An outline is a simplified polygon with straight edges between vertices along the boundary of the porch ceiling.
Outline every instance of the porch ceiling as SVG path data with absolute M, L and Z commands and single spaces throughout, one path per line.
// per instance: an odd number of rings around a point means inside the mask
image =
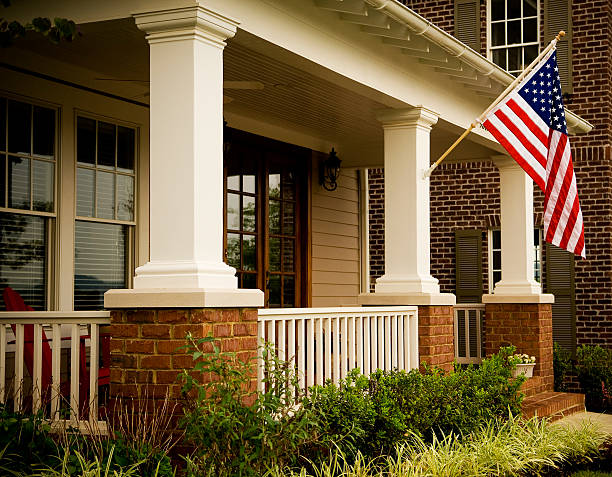
M 346 167 L 382 166 L 383 138 L 382 129 L 375 116 L 377 110 L 391 107 L 398 108 L 410 106 L 328 70 L 315 75 L 310 72 L 310 66 L 302 68 L 306 60 L 241 30 L 229 43 L 224 54 L 224 73 L 226 81 L 256 81 L 263 85 L 262 89 L 226 89 L 225 113 L 230 126 L 319 150 L 327 150 L 333 146 L 339 151 Z M 149 101 L 149 73 L 148 46 L 142 32 L 136 28 L 132 18 L 81 24 L 82 36 L 74 42 L 55 45 L 35 37 L 28 37 L 12 48 L 2 50 L 0 62 L 74 83 L 145 104 Z M 432 132 L 431 156 L 434 160 L 461 132 L 453 125 L 441 119 Z M 488 147 L 480 136 L 462 143 L 452 157 L 456 160 L 487 158 L 499 151 Z

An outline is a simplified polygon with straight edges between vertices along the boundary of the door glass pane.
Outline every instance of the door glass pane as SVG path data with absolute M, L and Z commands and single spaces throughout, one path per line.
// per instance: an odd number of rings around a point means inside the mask
M 6 156 L 1 154 L 0 155 L 0 207 L 5 207 L 6 189 Z
M 269 307 L 281 307 L 281 275 L 270 275 L 269 280 Z
M 6 98 L 0 98 L 0 151 L 6 151 Z
M 280 174 L 269 174 L 269 178 L 268 182 L 269 188 L 269 197 L 272 198 L 279 198 L 280 196 Z
M 241 254 L 240 239 L 240 234 L 227 233 L 227 250 L 226 254 L 227 258 L 227 264 L 237 269 L 240 269 L 241 262 L 240 258 Z
M 242 270 L 256 270 L 257 266 L 256 245 L 256 237 L 251 235 L 243 235 L 243 259 Z
M 243 222 L 242 226 L 244 231 L 252 232 L 256 232 L 256 218 L 255 201 L 255 197 L 245 196 L 242 197 L 243 203 Z
M 128 226 L 80 221 L 75 222 L 75 266 L 74 289 L 74 310 L 102 309 L 104 305 L 104 293 L 110 289 L 126 288 L 126 246 Z
M 98 122 L 98 166 L 100 167 L 115 168 L 115 125 L 103 122 Z
M 293 235 L 295 230 L 295 204 L 292 202 L 284 202 L 282 211 L 283 215 L 282 226 L 282 234 Z
M 227 180 L 227 188 L 231 190 L 239 191 L 240 189 L 240 176 L 238 175 L 228 175 Z
M 118 174 L 117 177 L 117 219 L 122 220 L 127 220 L 131 221 L 134 220 L 134 177 Z
M 294 172 L 290 171 L 283 172 L 282 196 L 283 199 L 289 200 L 293 200 L 295 197 L 295 189 Z
M 45 310 L 46 273 L 45 269 L 46 257 L 46 220 L 40 217 L 7 213 L 0 213 L 0 290 L 10 286 L 21 295 L 26 304 L 37 310 Z
M 240 196 L 236 194 L 227 194 L 227 228 L 233 230 L 240 230 Z
M 8 206 L 12 208 L 23 209 L 30 209 L 30 159 L 15 157 L 9 157 L 9 179 L 8 202 Z
M 278 234 L 281 232 L 280 223 L 280 205 L 281 205 L 280 201 L 274 200 L 269 200 L 269 233 L 274 234 Z
M 43 161 L 33 160 L 33 210 L 49 212 L 53 212 L 54 208 L 54 164 L 49 162 Z
M 283 307 L 295 307 L 295 280 L 294 276 L 290 275 L 290 276 L 285 275 L 283 278 Z
M 31 105 L 25 103 L 14 101 L 8 101 L 8 144 L 9 152 L 25 154 L 30 154 L 31 150 Z
M 271 237 L 269 240 L 269 269 L 272 271 L 280 271 L 280 257 L 281 249 L 280 244 L 281 240 L 278 238 Z
M 285 272 L 293 272 L 295 265 L 295 239 L 283 239 L 282 244 L 282 270 Z
M 245 192 L 254 194 L 256 191 L 256 186 L 255 175 L 243 175 L 243 191 Z
M 115 175 L 112 173 L 97 171 L 96 178 L 96 203 L 97 207 L 95 216 L 99 218 L 115 219 L 115 180 L 114 182 Z
M 54 156 L 55 138 L 55 111 L 51 109 L 35 106 L 33 109 L 33 155 L 42 156 L 50 158 Z
M 245 273 L 243 274 L 242 275 L 242 283 L 241 288 L 247 288 L 252 289 L 257 288 L 257 274 L 251 273 Z
M 94 201 L 95 173 L 93 170 L 78 167 L 77 170 L 77 201 L 76 199 L 77 216 L 86 217 L 93 217 L 94 213 Z
M 91 164 L 95 164 L 96 146 L 96 123 L 93 119 L 78 117 L 77 122 L 77 161 L 81 163 Z
M 135 129 L 119 126 L 117 127 L 117 168 L 122 171 L 127 172 L 133 172 L 134 168 L 135 152 Z

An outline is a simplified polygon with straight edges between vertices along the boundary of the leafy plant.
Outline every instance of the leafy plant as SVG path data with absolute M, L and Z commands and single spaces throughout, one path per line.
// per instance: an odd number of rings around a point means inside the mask
M 553 360 L 554 382 L 554 390 L 558 392 L 562 392 L 567 390 L 566 375 L 572 371 L 573 367 L 571 353 L 563 348 L 558 343 L 554 343 L 553 348 Z
M 274 464 L 287 465 L 296 461 L 298 449 L 310 440 L 315 424 L 309 411 L 297 405 L 303 398 L 293 364 L 279 360 L 273 349 L 268 346 L 263 349 L 264 391 L 258 392 L 251 387 L 255 377 L 252 361 L 242 361 L 233 353 L 221 352 L 212 336 L 196 340 L 188 334 L 186 348 L 191 354 L 195 362 L 194 371 L 184 371 L 179 378 L 183 381 L 183 391 L 188 398 L 182 423 L 187 441 L 196 447 L 194 458 L 187 459 L 189 475 L 248 476 L 262 475 L 268 467 Z M 203 351 L 207 346 L 213 346 L 210 353 Z
M 612 349 L 606 349 L 599 346 L 590 346 L 585 345 L 578 347 L 576 354 L 576 363 L 575 367 L 580 384 L 585 396 L 586 406 L 589 411 L 603 411 L 610 410 L 610 404 L 604 395 L 604 391 L 612 389 Z

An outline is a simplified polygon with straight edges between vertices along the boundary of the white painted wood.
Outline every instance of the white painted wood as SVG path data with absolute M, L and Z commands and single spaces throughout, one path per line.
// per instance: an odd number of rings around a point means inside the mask
M 398 368 L 399 366 L 398 355 L 399 357 L 398 350 L 398 326 L 397 319 L 398 321 L 397 315 L 392 315 L 391 318 L 391 368 Z
M 51 421 L 59 419 L 59 415 L 61 392 L 61 325 L 57 324 L 52 324 L 52 379 L 51 402 Z
M 406 365 L 405 354 L 405 350 L 404 321 L 402 315 L 398 315 L 397 317 L 398 331 L 397 329 L 398 343 L 398 352 L 397 350 L 398 358 L 398 369 L 409 369 L 409 366 Z
M 36 323 L 33 327 L 33 365 L 32 388 L 32 408 L 34 413 L 37 413 L 41 406 L 42 390 L 42 326 Z
M 340 331 L 340 316 L 335 318 L 330 318 L 330 321 L 332 321 L 332 348 L 331 350 L 332 354 L 333 382 L 338 383 L 340 379 L 340 363 L 342 359 L 342 354 L 344 351 L 341 346 Z
M 370 344 L 371 348 L 369 354 L 370 354 L 371 364 L 370 362 L 371 371 L 375 371 L 376 369 L 380 368 L 380 364 L 378 360 L 378 335 L 377 316 L 370 316 Z
M 416 313 L 413 315 L 408 315 L 408 320 L 410 327 L 410 333 L 409 338 L 406 342 L 411 344 L 409 348 L 410 354 L 410 369 L 419 369 L 419 358 L 418 335 L 418 316 Z
M 4 323 L 0 323 L 0 402 L 5 402 L 6 380 L 6 353 L 7 349 L 6 332 L 6 326 Z
M 388 316 L 380 317 L 380 318 L 383 323 L 384 331 L 384 338 L 383 349 L 385 360 L 385 370 L 391 370 L 392 353 L 391 338 L 391 317 Z
M 305 320 L 301 319 L 297 323 L 297 361 L 296 359 L 299 386 L 303 389 L 305 386 L 306 360 L 305 359 L 306 350 L 305 341 Z M 313 341 L 311 338 L 309 341 Z
M 332 318 L 327 316 L 324 320 L 324 331 L 325 339 L 324 343 L 325 353 L 325 370 L 324 379 L 326 380 L 332 378 L 332 341 L 331 337 L 332 331 Z
M 90 354 L 89 377 L 89 400 L 88 404 L 89 408 L 89 419 L 93 422 L 98 420 L 98 394 L 99 348 L 99 325 L 95 324 L 90 324 Z
M 264 390 L 264 364 L 260 354 L 258 352 L 257 367 L 257 383 L 258 391 L 263 392 Z M 261 320 L 258 323 L 258 345 L 263 345 L 262 341 L 265 341 L 265 321 Z
M 362 370 L 363 374 L 368 375 L 370 374 L 372 368 L 371 355 L 371 331 L 370 318 L 371 317 L 367 316 L 362 317 L 363 331 L 363 342 L 362 346 L 363 358 L 363 366 Z
M 315 344 L 317 337 L 315 330 L 315 320 L 302 320 L 305 321 L 307 345 L 307 357 L 306 362 L 308 367 L 308 371 L 306 373 L 306 383 L 308 388 L 314 385 L 315 381 Z
M 15 341 L 16 346 L 15 359 L 14 386 L 14 408 L 15 412 L 21 411 L 22 403 L 22 394 L 24 370 L 24 324 L 17 324 L 15 330 Z
M 356 336 L 356 346 L 357 362 L 357 366 L 363 374 L 364 372 L 364 336 L 363 321 L 364 321 L 362 316 L 355 316 Z
M 277 354 L 279 358 L 284 361 L 287 361 L 286 350 L 286 328 L 284 320 L 278 320 L 276 323 L 277 329 L 278 343 Z
M 345 374 L 344 378 L 348 372 L 356 367 L 355 352 L 355 317 L 349 317 L 347 320 L 348 324 L 347 328 L 347 356 L 348 360 L 345 362 L 347 366 L 344 372 Z
M 316 384 L 321 385 L 324 383 L 323 365 L 324 365 L 323 351 L 324 345 L 323 326 L 323 322 L 324 318 L 317 318 L 316 321 Z
M 384 321 L 383 316 L 376 316 L 377 335 L 378 341 L 377 340 L 378 363 L 378 367 L 381 369 L 387 369 L 385 365 L 385 342 L 384 325 Z
M 297 362 L 296 355 L 296 335 L 295 337 L 296 320 L 290 320 L 286 322 L 287 330 L 287 360 L 291 368 L 295 372 L 297 372 L 297 368 L 296 366 Z M 289 383 L 289 392 L 293 397 L 295 393 L 295 389 L 291 386 L 293 386 L 291 380 Z
M 70 355 L 70 415 L 71 421 L 76 422 L 79 420 L 79 380 L 80 358 L 79 348 L 80 340 L 80 332 L 78 323 L 70 325 L 71 330 Z

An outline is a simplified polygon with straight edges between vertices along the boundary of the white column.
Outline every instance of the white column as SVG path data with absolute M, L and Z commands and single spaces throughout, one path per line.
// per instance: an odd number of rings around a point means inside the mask
M 218 296 L 225 296 L 224 300 L 208 300 L 210 306 L 245 305 L 231 297 L 237 289 L 235 269 L 223 263 L 223 50 L 227 39 L 234 36 L 238 22 L 199 5 L 135 15 L 137 27 L 146 32 L 150 50 L 150 261 L 137 269 L 133 284 L 136 291 L 167 289 L 188 291 L 203 290 Z M 258 290 L 239 290 L 258 299 L 262 302 L 262 293 Z M 107 295 L 106 307 L 115 305 L 115 301 Z M 199 298 L 196 303 L 207 303 Z
M 540 285 L 534 279 L 534 238 L 533 215 L 533 181 L 514 160 L 506 156 L 500 156 L 494 158 L 500 174 L 501 230 L 501 241 L 502 279 L 496 285 L 492 295 L 485 295 L 482 302 L 492 302 L 510 299 L 517 302 L 532 302 L 535 297 L 541 303 L 542 294 Z
M 439 118 L 437 114 L 423 107 L 416 107 L 402 110 L 386 110 L 379 113 L 378 118 L 383 123 L 384 133 L 385 220 L 385 275 L 376 281 L 375 293 L 371 295 L 361 294 L 360 301 L 365 304 L 384 303 L 429 304 L 439 304 L 454 303 L 454 295 L 441 295 L 438 280 L 430 275 L 430 191 L 429 178 L 424 178 L 423 174 L 430 164 L 430 130 Z

